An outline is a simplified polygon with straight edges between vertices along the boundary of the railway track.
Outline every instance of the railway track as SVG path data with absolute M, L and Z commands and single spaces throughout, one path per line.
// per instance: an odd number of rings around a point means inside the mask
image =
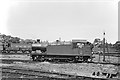
M 20 79 L 21 78 L 31 78 L 29 77 L 36 78 L 48 77 L 53 78 L 75 78 L 75 76 L 71 75 L 63 74 L 50 72 L 46 72 L 37 70 L 23 69 L 19 68 L 9 68 L 11 67 L 7 68 L 9 67 L 3 67 L 5 68 L 1 68 L 3 76 L 2 74 L 3 79 L 4 78 L 6 78 L 6 76 L 3 74 L 7 74 L 7 78 L 8 76 L 9 78 L 8 74 L 15 75 L 18 75 Z M 14 76 L 14 77 L 15 77 L 16 76 Z
M 92 62 L 94 61 L 90 62 L 82 62 L 78 61 L 80 62 L 49 62 L 52 63 L 62 64 L 69 63 L 87 63 L 100 64 L 107 64 L 105 65 L 110 64 L 117 66 L 120 66 L 120 62 L 113 63 L 111 62 Z M 36 61 L 26 60 L 2 60 L 2 63 L 13 64 L 11 63 L 17 62 L 30 63 L 35 63 L 40 61 Z
M 79 76 L 70 75 L 57 73 L 46 72 L 35 70 L 31 70 L 27 69 L 29 70 L 25 69 L 15 68 L 9 68 L 11 67 L 7 68 L 9 67 L 4 68 L 6 67 L 2 68 L 2 80 L 4 80 L 6 78 L 15 78 L 13 79 L 18 78 L 23 78 L 32 79 L 37 78 L 38 79 L 53 80 L 64 80 L 62 79 L 67 80 L 118 80 L 116 79 L 99 79 L 87 77 Z
M 5 80 L 4 79 L 6 80 L 5 78 L 15 78 L 13 79 L 18 78 L 22 78 L 33 79 L 37 79 L 52 80 L 101 80 L 99 79 L 95 79 L 86 77 L 78 76 L 64 74 L 56 73 L 46 72 L 34 70 L 28 70 L 30 69 L 26 70 L 26 69 L 15 68 L 5 67 L 7 68 L 2 68 L 2 78 L 4 78 L 1 80 Z
M 46 79 L 47 77 L 47 80 L 50 80 L 48 79 L 53 80 L 57 80 L 55 79 L 59 80 L 57 79 L 63 80 L 61 79 L 70 80 L 104 80 L 102 79 L 96 79 L 88 77 L 79 76 L 75 75 L 65 74 L 54 72 L 48 72 L 40 70 L 34 69 L 25 68 L 19 67 L 10 66 L 8 67 L 0 67 L 0 68 L 2 71 L 2 77 L 5 78 L 43 78 L 41 79 L 45 78 Z M 120 80 L 118 79 L 103 79 L 106 80 Z M 33 61 L 32 63 L 34 63 Z M 60 64 L 62 64 L 61 62 Z

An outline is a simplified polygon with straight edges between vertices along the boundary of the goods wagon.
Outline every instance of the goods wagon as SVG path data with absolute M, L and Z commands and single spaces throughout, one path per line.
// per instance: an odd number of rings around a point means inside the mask
M 5 43 L 1 45 L 0 48 L 1 52 L 6 53 L 22 53 L 20 52 L 24 53 L 28 53 L 35 52 L 39 50 L 41 52 L 45 52 L 46 50 L 46 44 L 45 46 L 40 44 L 35 44 L 21 43 Z
M 19 52 L 25 53 L 29 52 L 30 54 L 32 52 L 32 48 L 31 50 L 32 45 L 31 44 L 23 43 L 8 43 L 5 47 L 5 43 L 3 46 L 4 50 L 1 52 L 8 53 L 12 53 L 10 52 L 15 53 L 21 53 Z
M 38 53 L 31 54 L 31 56 L 33 60 L 44 61 L 57 61 L 55 62 L 60 61 L 65 61 L 69 62 L 80 61 L 88 61 L 92 59 L 92 45 L 88 42 L 86 41 L 74 40 L 69 44 L 64 44 L 56 45 L 58 44 L 54 45 L 49 45 L 46 47 L 46 51 L 38 54 Z

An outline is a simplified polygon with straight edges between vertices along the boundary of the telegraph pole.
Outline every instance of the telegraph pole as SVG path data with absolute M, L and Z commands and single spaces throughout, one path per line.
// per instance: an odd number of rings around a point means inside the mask
M 103 34 L 104 37 L 103 38 L 103 61 L 105 61 L 105 31 Z

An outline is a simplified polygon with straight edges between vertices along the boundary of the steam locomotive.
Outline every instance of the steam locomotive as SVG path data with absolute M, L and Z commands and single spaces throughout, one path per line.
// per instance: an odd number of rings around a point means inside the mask
M 58 61 L 70 62 L 85 61 L 85 62 L 93 60 L 92 59 L 92 49 L 93 47 L 91 43 L 86 41 L 76 40 L 72 40 L 72 42 L 68 44 L 55 44 L 53 45 L 51 44 L 47 46 L 42 48 L 43 50 L 43 52 L 41 53 L 32 53 L 31 56 L 34 62 L 35 61 L 49 61 L 60 62 Z

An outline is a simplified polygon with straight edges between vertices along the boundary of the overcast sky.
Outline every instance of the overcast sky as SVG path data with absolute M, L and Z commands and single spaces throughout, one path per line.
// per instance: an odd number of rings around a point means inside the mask
M 9 34 L 13 36 L 17 36 L 21 38 L 25 39 L 29 38 L 34 39 L 40 38 L 42 40 L 54 41 L 60 37 L 61 37 L 62 40 L 83 39 L 85 39 L 91 42 L 93 42 L 95 38 L 99 38 L 102 39 L 103 37 L 103 33 L 105 30 L 106 34 L 106 38 L 108 42 L 115 43 L 118 39 L 118 5 L 116 1 L 114 0 L 68 0 L 61 1 L 61 0 L 36 0 L 12 0 L 8 2 L 10 3 L 3 2 L 7 5 L 3 5 L 4 8 L 5 6 L 6 11 L 3 11 L 4 16 L 0 16 L 6 19 L 4 19 L 4 23 L 5 24 L 1 25 L 5 27 L 1 30 L 1 33 L 4 33 Z M 8 5 L 9 3 L 9 6 L 6 6 Z

